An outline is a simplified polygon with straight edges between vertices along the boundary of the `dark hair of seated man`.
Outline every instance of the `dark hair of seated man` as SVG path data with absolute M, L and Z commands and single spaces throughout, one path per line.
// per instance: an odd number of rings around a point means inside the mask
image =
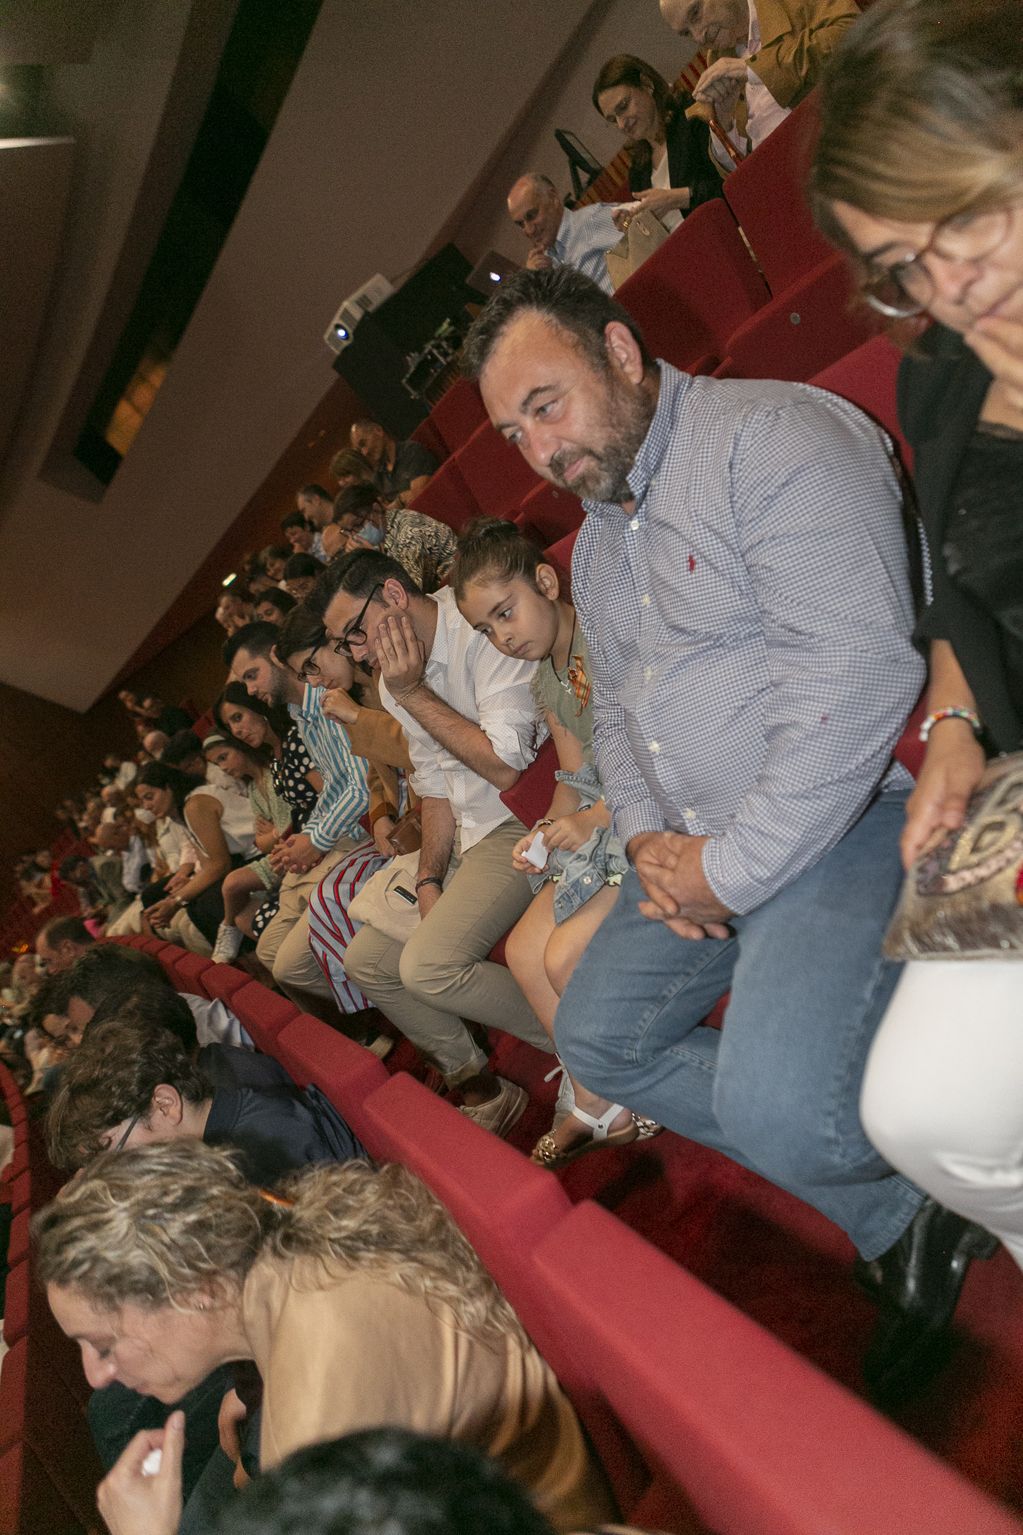
M 216 1535 L 553 1535 L 552 1527 L 533 1505 L 526 1492 L 506 1475 L 496 1462 L 471 1447 L 394 1428 L 366 1430 L 301 1449 L 253 1482 L 242 1496 L 228 1504 L 216 1528 Z
M 244 625 L 226 640 L 222 648 L 222 658 L 225 665 L 230 668 L 239 652 L 243 649 L 255 656 L 269 656 L 278 637 L 278 628 L 274 624 L 261 620 Z

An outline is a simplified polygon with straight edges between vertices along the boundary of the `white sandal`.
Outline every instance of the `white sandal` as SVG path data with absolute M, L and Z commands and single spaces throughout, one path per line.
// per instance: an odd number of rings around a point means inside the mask
M 610 1128 L 616 1118 L 625 1111 L 623 1105 L 613 1104 L 601 1117 L 594 1117 L 575 1105 L 570 1115 L 591 1130 L 590 1138 L 565 1148 L 558 1146 L 551 1131 L 540 1137 L 532 1151 L 530 1160 L 550 1169 L 566 1165 L 590 1151 L 604 1147 L 614 1147 L 629 1144 L 639 1138 L 639 1128 L 634 1118 L 616 1131 Z

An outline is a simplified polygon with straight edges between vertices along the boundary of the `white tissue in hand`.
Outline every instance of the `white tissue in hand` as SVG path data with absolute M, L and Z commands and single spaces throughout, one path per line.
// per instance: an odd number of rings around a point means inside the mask
M 548 858 L 548 850 L 545 844 L 543 830 L 538 830 L 522 856 L 539 871 L 545 868 Z
M 142 1476 L 151 1477 L 155 1476 L 160 1472 L 162 1461 L 162 1449 L 156 1448 L 149 1452 L 142 1463 L 141 1472 Z

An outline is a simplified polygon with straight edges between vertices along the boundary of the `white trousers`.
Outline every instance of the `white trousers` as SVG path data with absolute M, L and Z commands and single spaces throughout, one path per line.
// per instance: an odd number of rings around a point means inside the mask
M 942 1204 L 994 1232 L 1023 1268 L 1023 961 L 951 960 L 908 963 L 870 1051 L 862 1092 L 861 1115 L 868 1136 L 885 1158 Z

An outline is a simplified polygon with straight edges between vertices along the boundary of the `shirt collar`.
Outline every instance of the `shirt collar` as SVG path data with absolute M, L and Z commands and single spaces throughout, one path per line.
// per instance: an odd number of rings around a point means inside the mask
M 450 610 L 454 601 L 454 595 L 451 588 L 444 588 L 430 598 L 438 608 L 437 620 L 433 642 L 426 664 L 428 668 L 438 667 L 442 668 L 448 665 L 450 653 L 450 643 L 448 629 L 451 614 Z
M 556 237 L 549 248 L 560 260 L 564 259 L 571 226 L 569 218 L 569 210 L 565 208 Z
M 690 375 L 682 373 L 666 362 L 659 360 L 660 381 L 657 405 L 652 420 L 627 477 L 627 483 L 638 508 L 659 471 L 665 453 L 675 434 L 677 417 L 692 381 Z M 583 504 L 587 512 L 621 514 L 621 504 L 584 500 Z
M 307 721 L 315 719 L 321 713 L 319 695 L 321 691 L 309 683 L 305 683 L 302 701 L 300 705 L 289 705 L 289 710 L 295 718 L 300 718 Z

